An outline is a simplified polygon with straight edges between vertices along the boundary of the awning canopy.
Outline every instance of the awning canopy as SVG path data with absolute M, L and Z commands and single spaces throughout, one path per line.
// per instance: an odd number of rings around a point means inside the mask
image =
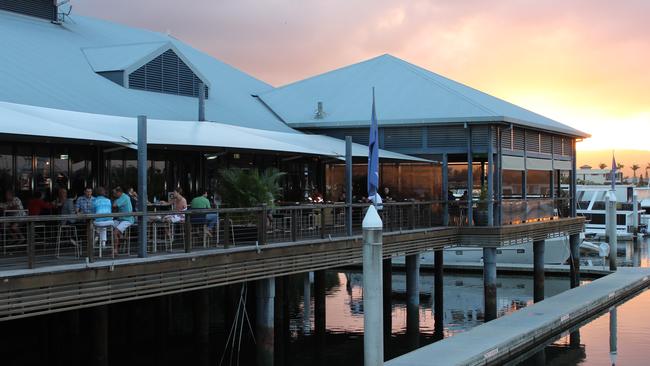
M 173 146 L 185 146 L 255 150 L 303 154 L 341 158 L 345 156 L 345 141 L 320 135 L 262 130 L 212 122 L 159 120 L 151 118 L 148 122 L 147 144 Z M 133 118 L 54 109 L 4 102 L 0 102 L 0 133 L 6 134 L 97 141 L 126 145 L 132 148 L 137 148 L 137 119 Z M 431 161 L 384 150 L 380 150 L 380 158 L 406 161 L 429 162 Z M 367 157 L 368 147 L 358 144 L 353 144 L 353 157 Z

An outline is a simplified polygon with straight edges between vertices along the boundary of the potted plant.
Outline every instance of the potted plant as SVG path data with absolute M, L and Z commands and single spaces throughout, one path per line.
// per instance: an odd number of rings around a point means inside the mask
M 275 168 L 269 168 L 261 171 L 254 169 L 228 168 L 220 172 L 221 180 L 219 189 L 224 205 L 230 208 L 247 208 L 258 207 L 263 204 L 269 207 L 273 207 L 276 200 L 281 195 L 280 179 L 286 174 Z M 233 239 L 235 243 L 240 243 L 246 241 L 256 240 L 257 225 L 259 221 L 259 212 L 243 212 L 241 213 L 231 213 L 229 219 L 232 220 L 234 237 Z
M 487 200 L 488 200 L 488 193 L 487 188 L 484 184 L 481 188 L 479 196 L 479 200 L 477 204 L 476 208 L 473 212 L 473 216 L 474 222 L 476 226 L 487 226 L 488 222 L 488 208 L 489 204 Z

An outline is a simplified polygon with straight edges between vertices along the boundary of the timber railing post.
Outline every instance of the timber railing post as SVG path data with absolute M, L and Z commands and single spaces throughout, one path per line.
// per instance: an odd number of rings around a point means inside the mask
M 186 253 L 187 253 L 191 252 L 192 248 L 192 231 L 191 216 L 189 212 L 185 215 L 184 230 L 184 248 Z
M 35 263 L 35 245 L 34 240 L 35 242 L 34 222 L 30 220 L 27 224 L 27 244 L 28 264 L 28 268 L 33 270 Z
M 267 226 L 267 216 L 266 218 L 267 213 L 266 204 L 262 204 L 260 210 L 259 216 L 258 235 L 258 245 L 261 245 L 266 244 L 267 240 L 266 236 Z
M 292 210 L 291 208 L 291 229 L 290 227 L 291 233 L 291 241 L 293 242 L 297 241 L 298 223 L 298 213 L 297 209 L 293 208 Z
M 89 262 L 93 262 L 94 260 L 94 230 L 93 221 L 92 219 L 88 219 L 86 226 L 87 244 L 86 242 L 87 252 L 87 257 Z
M 324 239 L 326 236 L 326 223 L 325 212 L 325 208 L 320 208 L 320 235 L 321 239 Z
M 231 226 L 231 221 L 228 213 L 224 213 L 223 217 L 224 219 L 224 248 L 227 249 L 229 248 L 232 242 L 231 233 L 232 233 Z

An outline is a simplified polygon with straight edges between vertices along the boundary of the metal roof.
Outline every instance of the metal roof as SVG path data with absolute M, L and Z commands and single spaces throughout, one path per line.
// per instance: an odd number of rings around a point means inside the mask
M 148 144 L 172 146 L 189 146 L 222 148 L 256 150 L 326 156 L 339 158 L 345 156 L 345 142 L 331 137 L 301 133 L 273 131 L 249 128 L 213 122 L 181 121 L 148 119 Z M 137 118 L 95 114 L 0 102 L 0 133 L 7 134 L 107 142 L 136 147 L 132 142 L 137 141 Z M 381 150 L 380 157 L 384 159 L 407 161 L 426 162 L 431 161 L 393 152 Z M 353 157 L 368 157 L 368 146 L 353 144 Z
M 272 89 L 269 85 L 214 58 L 168 35 L 130 27 L 73 14 L 60 25 L 41 19 L 0 10 L 0 72 L 0 101 L 91 113 L 132 117 L 142 114 L 158 119 L 181 120 L 198 120 L 198 103 L 197 98 L 130 89 L 120 86 L 95 72 L 127 68 L 131 65 L 144 62 L 162 47 L 169 45 L 202 77 L 207 85 L 212 85 L 209 97 L 205 102 L 207 120 L 241 126 L 294 133 L 295 131 L 279 120 L 258 100 L 250 96 Z
M 383 55 L 378 57 L 296 82 L 279 88 L 267 90 L 259 96 L 275 113 L 292 127 L 303 128 L 322 128 L 364 126 L 369 124 L 371 101 L 371 88 L 375 86 L 377 115 L 381 126 L 427 124 L 505 122 L 578 137 L 589 137 L 586 133 L 444 77 L 390 55 Z M 317 119 L 316 110 L 318 102 L 322 102 L 324 115 Z

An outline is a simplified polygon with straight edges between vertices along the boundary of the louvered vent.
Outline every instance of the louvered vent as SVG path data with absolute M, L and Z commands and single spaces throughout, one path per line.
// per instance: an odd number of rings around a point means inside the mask
M 515 128 L 514 127 L 513 136 L 513 150 L 517 150 L 522 151 L 524 150 L 524 135 L 525 131 L 523 129 Z
M 540 150 L 540 135 L 538 132 L 530 131 L 526 131 L 526 147 L 527 151 L 534 152 L 539 152 Z
M 501 140 L 502 148 L 505 149 L 511 150 L 513 149 L 512 144 L 512 140 L 513 130 L 510 128 L 502 128 L 501 131 Z
M 471 128 L 472 134 L 472 146 L 475 148 L 487 148 L 489 139 L 488 134 L 488 130 L 487 126 L 474 126 Z
M 553 145 L 552 143 L 552 139 L 553 139 L 552 135 L 546 134 L 541 134 L 541 142 L 540 151 L 543 153 L 548 154 L 552 154 Z
M 57 8 L 55 5 L 53 0 L 0 0 L 0 10 L 5 10 L 31 16 L 45 19 L 53 21 L 57 21 Z
M 173 50 L 168 50 L 136 70 L 129 75 L 129 88 L 169 94 L 198 97 L 198 85 L 201 80 L 192 71 L 178 56 Z M 205 85 L 205 98 L 208 98 L 209 88 Z
M 464 126 L 442 126 L 436 127 L 430 126 L 427 130 L 427 147 L 432 148 L 455 147 L 461 146 L 463 147 L 467 146 L 466 131 Z
M 384 129 L 384 148 L 390 149 L 393 148 L 422 148 L 422 136 L 423 132 L 422 128 L 416 127 L 404 127 L 402 128 L 388 128 Z
M 563 146 L 563 138 L 558 136 L 553 136 L 553 151 L 555 155 L 563 155 L 562 144 Z
M 563 145 L 562 143 L 563 149 L 563 155 L 567 156 L 571 156 L 572 154 L 571 141 L 573 141 L 569 138 L 563 138 Z

